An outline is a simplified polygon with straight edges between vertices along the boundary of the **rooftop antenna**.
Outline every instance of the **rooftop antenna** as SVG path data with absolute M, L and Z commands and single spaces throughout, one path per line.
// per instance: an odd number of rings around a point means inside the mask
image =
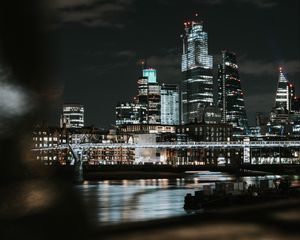
M 203 21 L 200 19 L 200 15 L 197 11 L 194 15 L 194 18 L 195 22 L 202 24 L 203 24 Z
M 146 69 L 147 67 L 147 62 L 146 58 L 141 60 L 141 64 L 142 70 Z

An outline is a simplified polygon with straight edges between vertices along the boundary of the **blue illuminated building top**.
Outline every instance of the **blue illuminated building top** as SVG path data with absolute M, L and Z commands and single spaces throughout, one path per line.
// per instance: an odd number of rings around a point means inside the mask
M 148 69 L 143 69 L 143 77 L 147 77 L 148 78 L 148 82 L 151 83 L 156 83 L 157 81 L 156 73 L 156 69 L 150 68 L 146 68 Z

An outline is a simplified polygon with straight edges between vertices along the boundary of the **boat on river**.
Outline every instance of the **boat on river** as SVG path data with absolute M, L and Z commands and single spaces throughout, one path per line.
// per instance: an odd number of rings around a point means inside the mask
M 246 182 L 222 182 L 216 183 L 215 190 L 210 186 L 205 186 L 203 190 L 195 191 L 195 194 L 188 193 L 185 197 L 184 205 L 184 209 L 188 211 L 191 210 L 197 210 L 202 209 L 204 210 L 215 209 L 233 206 L 239 206 L 255 204 L 282 199 L 293 197 L 300 197 L 300 188 L 290 187 L 290 181 L 287 179 L 281 179 L 278 181 L 274 180 L 271 185 L 269 180 L 261 180 L 259 185 L 251 185 L 247 186 Z

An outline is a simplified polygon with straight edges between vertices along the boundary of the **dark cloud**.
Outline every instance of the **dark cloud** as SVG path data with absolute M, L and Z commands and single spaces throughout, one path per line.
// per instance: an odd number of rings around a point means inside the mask
M 130 59 L 136 57 L 137 54 L 134 52 L 130 50 L 122 50 L 118 52 L 117 51 L 116 56 L 124 58 L 126 58 Z
M 53 10 L 53 14 L 56 18 L 57 24 L 62 23 L 78 23 L 86 26 L 95 27 L 109 27 L 122 28 L 124 24 L 120 21 L 118 21 L 121 14 L 132 11 L 131 7 L 134 0 L 86 0 L 88 1 L 80 0 L 57 0 L 50 3 L 49 7 Z
M 265 93 L 262 95 L 263 94 L 245 95 L 244 98 L 245 104 L 247 112 L 248 120 L 251 124 L 253 124 L 255 119 L 255 114 L 258 112 L 260 112 L 268 116 L 270 112 L 274 105 L 275 96 L 275 92 L 273 93 Z
M 295 74 L 300 72 L 300 60 L 298 59 L 288 60 L 280 64 L 281 63 L 272 62 L 268 62 L 263 60 L 257 59 L 256 60 L 252 59 L 248 59 L 242 58 L 239 62 L 239 70 L 242 74 L 246 74 L 260 76 L 265 74 L 269 75 L 273 75 L 278 72 L 278 67 L 281 66 L 283 67 L 284 71 L 289 73 L 290 74 Z
M 251 4 L 257 7 L 264 8 L 270 8 L 278 5 L 278 1 L 280 0 L 193 0 L 196 2 L 200 3 L 213 5 L 229 3 L 237 3 L 242 4 L 244 3 Z
M 95 3 L 98 0 L 53 0 L 49 2 L 49 6 L 55 9 L 61 9 L 69 7 L 87 6 Z
M 147 60 L 148 65 L 152 67 L 157 68 L 158 72 L 158 80 L 161 82 L 173 83 L 177 84 L 180 82 L 181 78 L 181 70 L 180 72 L 181 63 L 180 61 L 181 57 L 179 54 L 173 53 L 168 53 L 170 54 L 162 55 L 154 55 L 150 56 Z
M 278 5 L 278 1 L 280 0 L 239 0 L 242 2 L 253 4 L 257 6 L 258 7 L 264 8 L 268 8 L 273 7 Z

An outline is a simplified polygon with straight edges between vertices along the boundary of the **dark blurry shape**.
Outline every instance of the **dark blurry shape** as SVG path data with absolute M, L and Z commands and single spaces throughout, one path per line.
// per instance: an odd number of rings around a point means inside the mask
M 51 101 L 61 95 L 61 91 L 54 96 L 51 89 L 55 89 L 55 84 L 51 78 L 52 65 L 51 58 L 49 54 L 50 46 L 46 38 L 46 24 L 45 13 L 39 1 L 1 1 L 0 6 L 0 98 L 1 102 L 0 133 L 0 149 L 1 163 L 0 186 L 0 239 L 55 239 L 64 237 L 68 239 L 81 239 L 86 230 L 85 221 L 80 205 L 72 189 L 71 180 L 63 182 L 53 172 L 44 170 L 37 161 L 33 161 L 30 150 L 30 133 L 37 118 L 43 117 L 48 110 L 47 107 Z M 47 181 L 50 177 L 52 181 Z

